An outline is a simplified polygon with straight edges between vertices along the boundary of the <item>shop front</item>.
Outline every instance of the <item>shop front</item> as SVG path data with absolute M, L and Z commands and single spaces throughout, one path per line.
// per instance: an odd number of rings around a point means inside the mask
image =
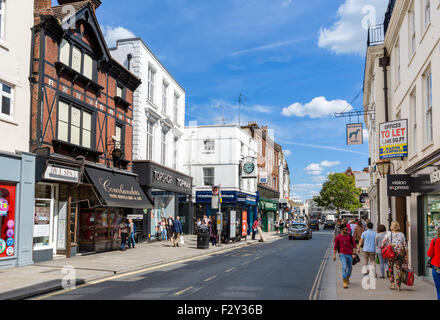
M 35 179 L 34 180 L 35 168 L 35 155 L 24 153 L 12 153 L 0 152 L 0 269 L 12 267 L 29 265 L 33 263 L 32 256 L 32 209 L 34 197 Z
M 192 177 L 166 167 L 151 161 L 133 161 L 133 170 L 139 177 L 139 182 L 143 190 L 153 201 L 153 207 L 147 211 L 147 219 L 146 231 L 144 235 L 148 240 L 154 240 L 160 238 L 158 227 L 162 219 L 170 217 L 174 219 L 179 215 L 184 234 L 190 234 L 194 232 L 192 200 Z
M 262 228 L 264 232 L 276 231 L 275 230 L 275 219 L 277 218 L 278 210 L 278 203 L 277 201 L 268 199 L 260 198 L 259 202 L 258 203 L 259 214 L 262 220 Z

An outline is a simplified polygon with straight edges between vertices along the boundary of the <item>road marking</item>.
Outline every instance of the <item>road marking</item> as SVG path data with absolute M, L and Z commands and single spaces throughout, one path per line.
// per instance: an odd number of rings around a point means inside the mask
M 248 262 L 244 262 L 243 264 L 240 265 L 244 266 L 250 263 L 250 261 L 246 261 Z
M 187 291 L 192 289 L 194 287 L 191 286 L 178 292 L 173 295 L 179 295 Z
M 207 282 L 217 277 L 217 275 L 215 275 L 211 277 L 204 280 L 204 282 Z
M 234 267 L 231 268 L 225 271 L 227 273 L 228 273 L 234 270 L 236 268 Z
M 319 291 L 319 287 L 324 273 L 325 267 L 326 264 L 331 251 L 331 245 L 327 250 L 322 261 L 316 277 L 311 291 L 309 296 L 309 300 L 317 300 L 318 293 Z

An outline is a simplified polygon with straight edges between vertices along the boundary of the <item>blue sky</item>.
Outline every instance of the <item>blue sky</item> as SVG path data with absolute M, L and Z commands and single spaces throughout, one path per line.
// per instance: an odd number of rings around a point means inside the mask
M 350 166 L 355 170 L 361 170 L 368 165 L 368 141 L 361 146 L 345 146 L 345 126 L 350 119 L 334 119 L 333 112 L 362 108 L 362 95 L 350 106 L 351 101 L 363 87 L 364 60 L 366 40 L 365 25 L 381 23 L 386 6 L 387 0 L 223 0 L 104 0 L 102 6 L 96 12 L 109 46 L 118 38 L 136 36 L 142 38 L 186 91 L 186 124 L 193 120 L 201 124 L 221 123 L 221 113 L 220 105 L 224 105 L 226 122 L 238 122 L 237 99 L 242 92 L 248 99 L 241 113 L 241 124 L 254 121 L 274 129 L 276 141 L 287 151 L 292 183 L 292 196 L 304 200 L 319 192 L 322 183 L 329 172 L 341 172 Z

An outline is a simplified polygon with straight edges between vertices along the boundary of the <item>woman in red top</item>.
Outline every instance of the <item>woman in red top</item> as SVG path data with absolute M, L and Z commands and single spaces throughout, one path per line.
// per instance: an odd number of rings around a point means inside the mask
M 433 277 L 436 287 L 438 300 L 440 300 L 440 238 L 440 228 L 438 229 L 437 230 L 437 238 L 434 238 L 431 242 L 430 247 L 427 253 L 427 254 L 431 259 L 432 269 L 432 273 Z

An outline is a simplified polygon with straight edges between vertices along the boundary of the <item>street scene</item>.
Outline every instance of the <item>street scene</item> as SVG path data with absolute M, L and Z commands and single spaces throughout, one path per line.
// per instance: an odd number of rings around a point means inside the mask
M 440 4 L 433 0 L 257 0 L 0 0 L 0 277 L 0 300 L 54 301 L 171 301 L 163 316 L 216 318 L 225 315 L 267 317 L 272 303 L 291 301 L 439 301 L 440 293 L 440 128 L 434 120 L 439 117 L 440 51 Z

